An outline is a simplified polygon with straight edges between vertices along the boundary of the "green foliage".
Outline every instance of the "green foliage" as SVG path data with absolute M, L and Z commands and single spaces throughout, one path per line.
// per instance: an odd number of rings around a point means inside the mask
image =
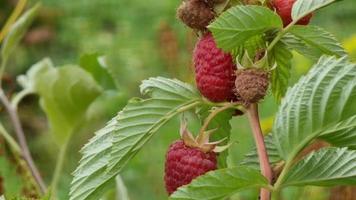
M 217 200 L 224 199 L 234 194 L 239 191 L 247 189 L 265 187 L 269 186 L 267 180 L 261 175 L 259 171 L 254 169 L 242 166 L 217 170 L 210 172 L 195 179 L 189 185 L 180 187 L 177 191 L 170 196 L 169 200 Z
M 282 28 L 282 23 L 280 17 L 268 8 L 259 6 L 236 6 L 229 9 L 220 15 L 213 23 L 209 25 L 209 29 L 213 34 L 218 46 L 223 49 L 227 51 L 235 50 L 238 46 L 242 45 L 245 41 L 256 35 L 260 35 L 269 30 Z
M 347 147 L 352 149 L 356 149 L 356 125 L 355 127 L 356 121 L 356 115 L 354 115 L 354 116 L 335 125 L 327 128 L 325 132 L 319 137 L 324 140 L 325 140 L 335 146 L 342 147 Z
M 352 150 L 348 150 L 345 148 L 325 148 L 312 153 L 305 158 L 300 161 L 294 166 L 290 169 L 283 182 L 283 186 L 288 186 L 295 185 L 299 186 L 312 185 L 324 186 L 347 185 L 356 185 L 356 151 Z
M 282 159 L 279 155 L 278 149 L 274 143 L 273 138 L 271 134 L 265 136 L 264 141 L 265 139 L 265 143 L 269 158 L 269 161 L 271 165 L 274 165 L 281 161 Z M 257 151 L 256 147 L 254 147 L 254 148 L 252 151 L 245 155 L 245 157 L 241 164 L 244 165 L 258 169 L 260 168 L 260 166 Z
M 292 56 L 293 56 L 291 52 L 290 52 L 285 44 L 281 42 L 278 42 L 269 54 L 270 58 L 273 61 L 270 61 L 271 65 L 276 65 L 272 72 L 271 81 L 271 86 L 272 92 L 277 101 L 280 101 L 281 99 L 284 95 L 288 87 L 291 74 L 290 73 L 292 63 L 291 62 Z
M 37 4 L 21 16 L 12 26 L 3 43 L 1 47 L 1 55 L 2 63 L 6 63 L 9 57 L 12 52 L 16 47 L 32 23 L 32 22 L 36 16 L 40 6 L 41 5 Z
M 93 77 L 103 88 L 108 89 L 115 89 L 115 84 L 113 79 L 109 73 L 107 68 L 104 64 L 105 60 L 100 54 L 96 53 L 91 53 L 93 54 L 85 54 L 80 57 L 80 63 L 79 65 L 93 76 Z
M 54 68 L 54 66 L 51 60 L 47 58 L 44 59 L 31 66 L 29 70 L 26 73 L 26 75 L 19 75 L 17 78 L 18 83 L 24 88 L 24 90 L 30 91 L 32 92 L 36 92 L 36 81 L 39 75 L 44 73 Z
M 13 166 L 6 157 L 2 156 L 0 156 L 0 177 L 4 178 L 2 183 L 5 191 L 5 193 L 6 197 L 11 198 L 18 196 L 21 192 L 22 187 L 23 185 L 23 181 L 18 175 L 16 171 L 16 167 Z
M 142 147 L 153 135 L 160 127 L 179 113 L 192 109 L 202 103 L 198 92 L 191 86 L 180 81 L 163 78 L 152 78 L 143 82 L 141 86 L 141 93 L 151 96 L 147 99 L 132 98 L 126 107 L 104 128 L 98 131 L 93 139 L 82 149 L 83 157 L 78 167 L 74 173 L 74 179 L 72 183 L 71 191 L 70 195 L 72 200 L 83 199 L 97 199 L 108 187 L 112 186 L 113 179 L 122 169 L 127 163 Z
M 24 76 L 20 79 L 24 86 L 35 90 L 35 92 L 39 94 L 40 98 L 40 102 L 42 107 L 46 113 L 51 126 L 51 130 L 54 134 L 57 142 L 61 144 L 66 141 L 75 129 L 84 119 L 87 108 L 91 103 L 101 92 L 101 88 L 96 83 L 94 79 L 84 70 L 76 66 L 67 66 L 55 68 L 48 59 L 46 59 L 33 66 L 35 67 L 29 70 L 26 77 Z
M 297 0 L 294 4 L 292 10 L 291 16 L 292 16 L 293 21 L 298 21 L 305 16 L 321 8 L 331 4 L 339 0 L 315 0 L 311 1 L 307 0 Z
M 341 45 L 333 35 L 321 28 L 317 26 L 299 26 L 297 25 L 292 27 L 289 31 L 292 34 L 300 40 L 306 48 L 314 48 L 316 52 L 320 52 L 317 56 L 318 58 L 324 54 L 327 55 L 334 55 L 340 57 L 345 56 L 346 52 L 345 51 Z
M 301 149 L 315 138 L 327 131 L 328 127 L 336 125 L 341 122 L 348 120 L 356 114 L 356 102 L 353 100 L 356 95 L 355 78 L 356 80 L 356 69 L 355 65 L 348 62 L 346 58 L 336 59 L 332 57 L 322 57 L 319 61 L 306 76 L 302 77 L 296 85 L 288 91 L 282 102 L 276 117 L 273 129 L 273 134 L 275 142 L 281 156 L 286 160 L 291 161 Z M 355 123 L 350 124 L 346 127 L 356 126 Z

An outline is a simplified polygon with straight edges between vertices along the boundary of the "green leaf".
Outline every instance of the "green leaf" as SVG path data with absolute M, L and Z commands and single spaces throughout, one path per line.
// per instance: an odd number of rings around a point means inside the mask
M 325 148 L 312 153 L 305 158 L 300 161 L 294 166 L 290 170 L 287 174 L 285 180 L 284 178 L 283 186 L 289 186 L 293 185 L 300 186 L 310 185 L 325 186 L 352 185 L 356 185 L 356 150 L 348 150 L 345 148 Z
M 236 6 L 229 9 L 219 16 L 213 23 L 209 25 L 209 29 L 213 34 L 218 46 L 223 49 L 227 51 L 235 50 L 238 46 L 243 44 L 245 41 L 254 36 L 263 34 L 265 32 L 272 29 L 278 29 L 283 27 L 282 22 L 279 16 L 269 9 L 265 7 L 259 6 L 250 5 L 248 6 Z
M 80 57 L 80 66 L 92 75 L 93 77 L 103 88 L 108 89 L 116 89 L 115 84 L 113 78 L 108 71 L 109 70 L 105 65 L 105 59 L 100 54 L 96 53 L 91 53 L 93 54 L 85 54 Z
M 2 46 L 1 47 L 1 54 L 2 62 L 6 64 L 6 62 L 13 51 L 21 40 L 32 23 L 37 14 L 41 4 L 37 4 L 25 13 L 12 25 L 10 30 L 6 37 L 5 38 Z
M 278 42 L 275 46 L 270 53 L 270 57 L 272 60 L 272 64 L 270 65 L 276 65 L 276 68 L 272 71 L 271 82 L 271 86 L 272 92 L 276 100 L 279 102 L 282 98 L 284 96 L 289 84 L 291 65 L 292 53 L 290 52 L 285 44 L 281 42 Z
M 292 9 L 292 13 L 291 13 L 293 21 L 298 21 L 305 16 L 321 8 L 340 0 L 297 0 L 294 4 Z
M 226 142 L 223 143 L 219 145 L 222 145 L 227 144 L 230 138 L 231 132 L 231 128 L 230 121 L 235 110 L 231 109 L 220 113 L 214 117 L 214 118 L 210 123 L 207 130 L 211 130 L 216 129 L 212 135 L 213 136 L 209 139 L 212 141 L 218 141 L 227 138 Z M 218 167 L 221 168 L 226 168 L 227 164 L 226 159 L 228 155 L 228 151 L 226 150 L 220 153 L 219 152 L 218 163 Z M 210 106 L 206 106 L 200 110 L 198 114 L 204 119 L 210 114 L 211 107 Z
M 26 75 L 21 75 L 17 77 L 17 80 L 20 85 L 26 90 L 32 91 L 35 92 L 36 90 L 35 86 L 37 78 L 42 74 L 54 68 L 54 66 L 51 60 L 47 58 L 46 58 L 31 66 L 29 70 L 27 71 Z
M 40 103 L 48 118 L 53 133 L 57 141 L 61 144 L 67 140 L 74 130 L 85 118 L 85 113 L 88 107 L 101 92 L 101 88 L 97 84 L 90 74 L 79 67 L 75 66 L 63 66 L 65 67 L 52 68 L 36 77 L 35 85 L 36 91 L 40 97 Z
M 273 138 L 271 134 L 265 136 L 264 141 L 265 139 L 265 143 L 269 158 L 269 163 L 272 165 L 274 165 L 281 161 L 282 159 L 279 155 L 278 149 L 274 143 Z M 254 168 L 259 170 L 260 168 L 259 160 L 256 147 L 254 147 L 252 151 L 245 155 L 245 158 L 243 159 L 241 164 L 250 167 Z
M 334 36 L 330 33 L 319 27 L 315 26 L 298 26 L 296 25 L 291 28 L 289 32 L 302 41 L 311 48 L 315 48 L 316 49 L 321 53 L 327 55 L 334 55 L 338 57 L 341 57 L 347 55 L 345 51 L 341 45 Z
M 328 127 L 326 132 L 325 132 L 318 138 L 322 139 L 335 146 L 342 147 L 347 147 L 352 149 L 356 149 L 356 115 L 348 119 L 337 124 L 332 127 Z
M 201 176 L 194 180 L 188 185 L 180 187 L 177 191 L 170 196 L 169 200 L 217 200 L 224 199 L 242 190 L 254 188 L 267 187 L 268 183 L 266 179 L 261 175 L 259 171 L 254 169 L 242 166 L 217 170 L 209 172 Z
M 329 128 L 337 125 L 337 124 L 354 116 L 356 112 L 356 101 L 353 100 L 356 98 L 356 65 L 348 62 L 346 58 L 337 59 L 333 57 L 328 57 L 324 56 L 314 66 L 307 75 L 301 78 L 298 83 L 288 90 L 285 98 L 283 99 L 273 126 L 273 134 L 275 143 L 278 148 L 281 157 L 288 161 L 293 160 L 300 150 L 317 137 L 328 131 Z
M 313 61 L 317 62 L 319 59 L 323 54 L 323 52 L 319 49 L 309 45 L 307 43 L 290 33 L 286 33 L 281 39 L 281 42 L 285 43 L 287 46 L 291 51 L 294 50 L 300 54 L 312 60 Z
M 104 128 L 98 131 L 95 136 L 82 150 L 83 156 L 78 167 L 74 173 L 74 178 L 71 187 L 70 200 L 98 199 L 106 189 L 113 187 L 115 177 L 123 168 L 127 163 L 153 135 L 158 129 L 168 121 L 177 115 L 177 114 L 196 107 L 202 103 L 201 97 L 195 88 L 178 80 L 159 77 L 146 80 L 141 84 L 141 93 L 151 96 L 147 99 L 132 98 L 126 107 Z

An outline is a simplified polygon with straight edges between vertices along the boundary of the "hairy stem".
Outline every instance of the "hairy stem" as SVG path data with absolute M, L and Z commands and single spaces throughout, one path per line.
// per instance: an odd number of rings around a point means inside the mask
M 69 139 L 60 147 L 59 155 L 58 153 L 58 158 L 56 164 L 54 173 L 51 185 L 52 193 L 53 197 L 56 198 L 57 193 L 57 189 L 60 178 L 61 172 L 63 168 L 63 166 L 65 159 L 64 159 L 66 154 L 67 148 L 68 147 Z
M 14 127 L 15 132 L 21 148 L 22 155 L 31 171 L 31 172 L 39 187 L 42 194 L 43 193 L 44 194 L 46 190 L 46 187 L 42 178 L 33 160 L 28 147 L 24 133 L 23 129 L 20 122 L 17 112 L 17 108 L 13 107 L 10 102 L 9 100 L 4 93 L 3 89 L 0 89 L 0 101 L 2 102 L 6 109 L 10 117 L 12 123 Z
M 272 170 L 270 166 L 269 160 L 266 147 L 264 141 L 264 137 L 261 128 L 259 118 L 258 109 L 258 105 L 256 104 L 251 104 L 248 109 L 247 111 L 248 119 L 249 117 L 250 124 L 256 144 L 259 160 L 261 172 L 267 179 L 270 184 L 272 180 Z M 260 200 L 270 200 L 271 196 L 271 194 L 269 190 L 262 188 L 260 194 Z

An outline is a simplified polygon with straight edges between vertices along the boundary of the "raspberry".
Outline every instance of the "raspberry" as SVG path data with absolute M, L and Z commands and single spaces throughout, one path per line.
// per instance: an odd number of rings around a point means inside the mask
M 236 89 L 236 95 L 238 95 L 244 102 L 249 104 L 251 103 L 255 103 L 262 99 L 266 94 L 268 87 L 268 73 L 262 70 L 254 69 L 247 69 L 243 70 L 238 70 L 236 73 L 236 79 L 235 83 Z
M 235 72 L 236 68 L 231 55 L 218 48 L 211 33 L 206 33 L 198 42 L 195 48 L 193 58 L 195 67 L 196 79 L 196 83 L 199 90 L 201 94 L 211 101 L 216 102 L 220 102 L 227 101 L 236 100 L 234 93 Z
M 180 7 L 178 8 L 177 13 L 178 18 L 189 27 L 194 29 L 203 30 L 204 30 L 214 18 L 215 14 L 208 4 L 207 2 L 200 0 L 186 0 L 188 1 L 183 1 Z
M 179 140 L 171 144 L 169 148 L 168 152 L 166 156 L 165 169 L 165 177 L 164 177 L 166 189 L 169 194 L 175 192 L 178 187 L 188 184 L 194 179 L 199 176 L 204 174 L 209 171 L 217 169 L 217 157 L 216 153 L 212 152 L 205 153 L 199 149 L 190 147 L 184 144 L 183 140 Z
M 286 26 L 292 22 L 291 13 L 293 5 L 294 4 L 296 0 L 272 0 L 272 2 L 271 3 L 273 8 L 275 8 L 275 9 L 278 14 L 282 19 L 284 27 L 285 26 Z M 310 14 L 299 20 L 296 24 L 302 25 L 306 25 L 309 24 L 312 14 Z M 309 0 L 311 1 L 313 0 Z

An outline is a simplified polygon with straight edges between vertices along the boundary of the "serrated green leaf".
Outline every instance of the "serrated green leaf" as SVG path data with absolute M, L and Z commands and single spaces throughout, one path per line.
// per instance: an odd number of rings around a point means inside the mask
M 278 42 L 269 54 L 272 61 L 271 66 L 276 65 L 276 68 L 272 71 L 271 82 L 271 86 L 272 92 L 276 100 L 279 102 L 285 94 L 286 91 L 289 85 L 290 74 L 291 66 L 292 65 L 291 60 L 293 56 L 291 52 L 290 52 L 285 44 L 281 42 Z
M 218 46 L 219 47 L 227 51 L 235 50 L 238 46 L 242 45 L 245 41 L 254 36 L 262 34 L 267 31 L 273 29 L 278 29 L 283 27 L 282 22 L 279 16 L 269 9 L 265 7 L 259 6 L 250 5 L 248 6 L 236 6 L 229 9 L 219 16 L 213 23 L 208 26 L 209 29 L 213 34 Z
M 40 7 L 40 4 L 37 4 L 29 10 L 20 17 L 11 27 L 9 32 L 5 38 L 3 43 L 1 47 L 1 56 L 2 62 L 6 63 L 9 57 L 20 41 L 32 23 L 32 22 L 36 16 L 38 11 Z
M 265 139 L 265 143 L 269 158 L 269 163 L 272 165 L 274 165 L 283 160 L 279 155 L 279 154 L 278 150 L 274 143 L 273 138 L 271 134 L 265 136 L 264 141 Z M 250 167 L 260 170 L 260 165 L 256 147 L 254 147 L 252 151 L 245 155 L 245 158 L 243 159 L 241 164 Z
M 332 34 L 317 26 L 299 26 L 297 25 L 292 27 L 292 28 L 288 31 L 296 37 L 304 42 L 305 42 L 305 44 L 311 48 L 315 48 L 314 52 L 319 52 L 323 54 L 328 55 L 340 57 L 347 55 L 345 51 L 342 46 Z M 321 55 L 322 54 L 318 55 L 320 57 Z
M 96 53 L 91 53 L 93 54 L 85 54 L 80 57 L 80 63 L 79 65 L 93 76 L 93 77 L 103 88 L 108 89 L 116 89 L 114 81 L 112 77 L 108 71 L 107 67 L 103 64 L 104 60 L 104 59 L 100 54 Z
M 194 180 L 188 185 L 180 187 L 177 191 L 170 196 L 169 200 L 219 200 L 224 199 L 242 190 L 254 188 L 267 187 L 268 183 L 266 179 L 261 175 L 259 171 L 254 169 L 242 166 L 217 170 L 209 172 L 201 176 Z
M 189 85 L 177 80 L 158 77 L 149 79 L 143 82 L 141 86 L 141 93 L 151 96 L 147 99 L 132 98 L 126 107 L 104 128 L 98 131 L 95 136 L 82 150 L 83 156 L 78 167 L 74 173 L 74 177 L 71 188 L 70 197 L 71 200 L 98 199 L 106 189 L 113 187 L 115 177 L 127 163 L 153 135 L 161 126 L 178 114 L 186 110 L 194 108 L 200 104 L 202 104 L 200 96 L 196 89 Z
M 318 138 L 322 139 L 335 146 L 342 147 L 347 147 L 351 149 L 356 149 L 356 115 L 331 127 L 328 127 L 326 132 L 325 132 Z
M 305 16 L 317 10 L 333 3 L 340 0 L 297 0 L 294 4 L 292 10 L 291 16 L 292 16 L 293 21 L 298 21 Z
M 291 51 L 294 50 L 300 54 L 312 60 L 313 61 L 317 62 L 319 58 L 323 55 L 323 53 L 320 49 L 312 47 L 302 40 L 290 33 L 286 33 L 281 39 L 281 42 L 285 43 L 287 46 Z
M 26 90 L 32 91 L 35 92 L 36 90 L 35 86 L 37 78 L 42 74 L 54 68 L 54 66 L 52 62 L 49 58 L 46 58 L 31 66 L 29 70 L 27 71 L 26 75 L 21 75 L 17 77 L 17 80 L 20 85 Z
M 274 140 L 277 147 L 282 158 L 288 161 L 293 160 L 300 150 L 317 137 L 328 131 L 328 127 L 336 126 L 337 124 L 354 116 L 356 112 L 356 101 L 353 100 L 356 98 L 356 65 L 348 62 L 346 58 L 337 59 L 333 57 L 328 57 L 324 56 L 319 61 L 306 76 L 302 77 L 287 93 L 285 98 L 283 99 L 275 120 L 273 131 Z
M 49 120 L 51 130 L 55 137 L 57 142 L 61 144 L 66 141 L 75 128 L 85 119 L 85 113 L 88 107 L 97 96 L 101 94 L 101 89 L 89 73 L 77 66 L 63 66 L 65 67 L 52 68 L 44 73 L 39 74 L 36 78 L 35 85 L 36 91 L 40 97 L 40 103 Z
M 290 186 L 294 185 L 301 186 L 310 185 L 325 186 L 348 185 L 356 185 L 356 150 L 348 150 L 345 148 L 325 148 L 312 153 L 305 158 L 300 161 L 294 166 L 290 170 L 287 174 L 285 180 L 284 178 L 283 186 Z

